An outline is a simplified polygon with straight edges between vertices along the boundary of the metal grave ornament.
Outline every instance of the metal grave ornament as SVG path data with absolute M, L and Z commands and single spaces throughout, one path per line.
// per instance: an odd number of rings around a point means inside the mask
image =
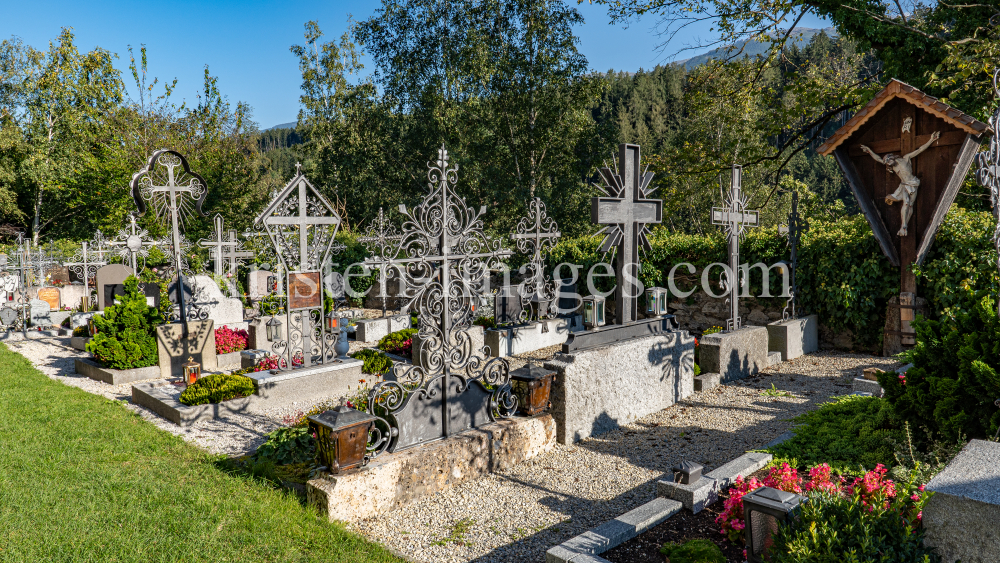
M 30 240 L 25 237 L 23 232 L 18 232 L 13 255 L 7 255 L 0 279 L 7 299 L 0 306 L 0 322 L 9 330 L 21 330 L 23 335 L 27 338 L 27 330 L 29 310 L 29 300 L 27 290 L 30 274 L 33 267 L 30 262 Z
M 792 197 L 791 210 L 788 216 L 788 225 L 779 227 L 779 231 L 786 234 L 788 238 L 787 242 L 790 252 L 790 258 L 788 266 L 791 290 L 785 307 L 782 312 L 782 320 L 797 318 L 796 307 L 798 288 L 796 281 L 797 265 L 797 251 L 802 233 L 809 231 L 809 223 L 798 212 L 798 191 L 792 191 Z
M 207 194 L 207 184 L 201 176 L 191 171 L 190 167 L 185 157 L 177 151 L 162 149 L 153 153 L 145 166 L 133 176 L 130 184 L 139 217 L 146 213 L 147 201 L 152 206 L 158 220 L 165 221 L 169 219 L 171 230 L 171 252 L 175 270 L 180 318 L 183 324 L 183 338 L 187 338 L 188 330 L 187 322 L 189 315 L 184 300 L 185 243 L 182 239 L 180 230 L 184 222 L 196 215 L 205 216 L 201 208 Z
M 527 276 L 518 288 L 518 292 L 524 301 L 533 306 L 523 308 L 530 311 L 534 321 L 549 315 L 550 306 L 555 306 L 556 292 L 554 284 L 544 276 L 544 257 L 555 245 L 561 235 L 556 222 L 546 214 L 546 207 L 540 198 L 535 197 L 529 202 L 528 215 L 519 220 L 511 237 L 515 242 L 519 252 L 532 255 L 531 261 L 524 265 L 520 271 Z
M 740 277 L 739 239 L 745 232 L 747 227 L 759 227 L 759 213 L 755 210 L 746 210 L 747 198 L 742 191 L 742 166 L 733 164 L 730 189 L 725 208 L 714 207 L 712 211 L 712 224 L 726 226 L 729 255 L 729 268 L 725 271 L 723 280 L 724 286 L 729 290 L 730 317 L 727 322 L 727 330 L 738 330 L 743 326 L 739 314 L 739 298 L 742 285 Z
M 396 229 L 394 225 L 386 219 L 382 208 L 380 206 L 377 218 L 369 227 L 365 236 L 356 239 L 363 244 L 372 256 L 366 263 L 375 266 L 379 271 L 379 293 L 382 303 L 382 316 L 386 317 L 386 303 L 388 297 L 386 293 L 386 283 L 389 272 L 387 267 L 389 264 L 384 257 L 396 255 L 398 245 L 403 237 Z
M 236 229 L 224 229 L 224 220 L 221 214 L 216 214 L 213 219 L 214 229 L 212 238 L 199 240 L 198 245 L 209 249 L 210 257 L 213 261 L 215 274 L 225 281 L 230 297 L 239 298 L 239 293 L 232 278 L 237 275 L 239 265 L 243 260 L 253 258 L 254 253 L 243 248 L 235 230 Z
M 407 218 L 402 227 L 402 239 L 391 255 L 381 257 L 401 273 L 407 309 L 419 313 L 419 350 L 414 345 L 414 365 L 395 364 L 390 378 L 376 384 L 369 392 L 367 411 L 377 418 L 366 448 L 370 459 L 385 451 L 396 451 L 432 441 L 512 415 L 518 403 L 511 390 L 508 364 L 501 358 L 486 358 L 475 354 L 469 332 L 473 319 L 473 308 L 483 297 L 491 269 L 500 269 L 503 258 L 513 255 L 500 240 L 483 233 L 484 205 L 476 211 L 454 192 L 459 167 L 450 167 L 447 150 L 442 146 L 435 162 L 428 163 L 428 193 L 420 204 L 411 210 L 400 204 L 399 210 Z
M 106 255 L 110 252 L 107 242 L 99 229 L 93 240 L 82 242 L 80 250 L 76 251 L 70 262 L 64 264 L 69 270 L 83 279 L 86 294 L 90 300 L 90 280 L 96 277 L 96 273 L 99 267 L 107 265 Z M 96 278 L 94 285 L 96 290 Z
M 169 244 L 169 240 L 160 241 L 152 239 L 147 230 L 138 227 L 136 213 L 129 213 L 130 223 L 128 229 L 121 229 L 113 240 L 107 241 L 108 246 L 116 250 L 121 263 L 129 265 L 134 273 L 138 276 L 140 261 L 141 257 L 143 268 L 149 255 L 149 249 L 156 246 L 165 246 Z
M 649 188 L 654 173 L 640 171 L 640 145 L 621 144 L 619 148 L 618 173 L 605 166 L 599 170 L 605 185 L 599 187 L 607 196 L 592 198 L 591 218 L 593 223 L 606 226 L 596 234 L 606 233 L 600 249 L 603 254 L 615 247 L 616 293 L 616 323 L 622 325 L 637 319 L 639 289 L 633 292 L 632 287 L 638 283 L 639 246 L 648 252 L 650 248 L 647 237 L 649 224 L 658 224 L 662 222 L 662 200 L 647 199 L 657 188 Z
M 1000 139 L 996 133 L 992 136 L 987 150 L 976 154 L 976 170 L 975 175 L 978 183 L 989 190 L 992 208 L 997 224 L 993 233 L 993 240 L 995 248 L 998 252 L 997 267 L 1000 272 Z M 994 72 L 993 83 L 995 95 L 998 99 L 997 108 L 987 122 L 993 131 L 1000 131 L 1000 68 Z M 1000 316 L 1000 295 L 996 296 L 998 312 Z
M 318 192 L 301 172 L 301 166 L 296 164 L 296 174 L 274 198 L 267 208 L 256 218 L 255 223 L 265 228 L 285 273 L 286 302 L 283 338 L 272 341 L 272 351 L 280 357 L 279 369 L 284 370 L 335 362 L 337 354 L 334 349 L 338 335 L 327 330 L 324 321 L 324 306 L 322 276 L 341 219 L 327 200 Z

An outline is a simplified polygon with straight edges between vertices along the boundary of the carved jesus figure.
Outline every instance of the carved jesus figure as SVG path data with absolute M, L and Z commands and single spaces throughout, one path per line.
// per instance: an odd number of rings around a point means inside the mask
M 911 161 L 930 147 L 940 136 L 940 131 L 935 131 L 931 136 L 930 140 L 915 150 L 901 157 L 889 153 L 884 158 L 880 157 L 864 144 L 859 147 L 878 162 L 885 164 L 887 168 L 892 170 L 900 179 L 899 187 L 884 199 L 889 206 L 896 202 L 902 202 L 901 214 L 902 225 L 897 234 L 901 236 L 908 236 L 907 226 L 912 214 L 912 209 L 920 183 L 919 179 L 913 173 Z

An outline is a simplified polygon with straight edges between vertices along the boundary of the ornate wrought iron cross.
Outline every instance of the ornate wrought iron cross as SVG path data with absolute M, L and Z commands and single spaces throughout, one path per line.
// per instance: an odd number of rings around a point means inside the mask
M 797 249 L 802 233 L 808 232 L 809 224 L 807 220 L 801 217 L 798 211 L 798 190 L 792 192 L 791 210 L 788 216 L 788 225 L 779 227 L 780 232 L 787 234 L 788 240 L 787 242 L 790 250 L 789 272 L 791 288 L 790 296 L 782 313 L 783 321 L 796 317 L 797 286 L 796 282 L 797 262 Z
M 70 262 L 63 264 L 79 276 L 83 278 L 86 292 L 89 297 L 90 293 L 90 279 L 95 276 L 98 268 L 107 264 L 105 255 L 109 252 L 107 242 L 104 238 L 103 234 L 98 230 L 92 242 L 83 241 L 81 250 L 77 250 Z
M 146 202 L 150 202 L 156 213 L 158 219 L 162 221 L 169 217 L 171 228 L 173 255 L 176 270 L 178 303 L 180 308 L 180 316 L 183 323 L 183 338 L 187 338 L 188 333 L 186 308 L 184 303 L 183 278 L 184 265 L 182 240 L 180 229 L 185 219 L 197 214 L 204 217 L 201 207 L 207 194 L 207 185 L 203 178 L 191 170 L 184 156 L 173 150 L 162 149 L 153 153 L 146 165 L 133 176 L 130 185 L 139 216 L 146 212 Z
M 435 162 L 428 163 L 428 193 L 420 204 L 411 210 L 400 204 L 400 212 L 407 218 L 402 227 L 403 238 L 390 256 L 382 256 L 403 275 L 408 309 L 420 314 L 419 330 L 413 350 L 414 365 L 395 365 L 393 380 L 377 383 L 369 393 L 368 412 L 377 417 L 375 428 L 369 435 L 368 454 L 372 458 L 386 450 L 395 451 L 438 439 L 513 414 L 517 402 L 510 389 L 509 367 L 503 358 L 486 359 L 474 354 L 469 333 L 473 318 L 473 305 L 480 300 L 491 269 L 499 269 L 502 258 L 512 255 L 500 240 L 483 233 L 484 205 L 477 212 L 455 194 L 458 166 L 449 168 L 448 151 L 442 146 Z
M 135 213 L 129 213 L 130 224 L 127 230 L 122 228 L 113 240 L 107 241 L 107 246 L 118 249 L 118 255 L 123 263 L 128 262 L 134 273 L 138 276 L 138 258 L 146 259 L 149 255 L 149 249 L 156 246 L 166 246 L 170 242 L 152 240 L 147 230 L 138 227 Z
M 633 294 L 629 280 L 638 280 L 639 256 L 639 246 L 649 252 L 648 225 L 662 223 L 662 200 L 647 199 L 657 188 L 648 189 L 654 173 L 640 171 L 640 145 L 621 144 L 619 148 L 618 173 L 605 166 L 599 170 L 605 184 L 599 187 L 608 197 L 592 197 L 591 219 L 593 223 L 607 226 L 598 233 L 607 233 L 600 248 L 601 252 L 608 252 L 611 248 L 616 247 L 615 264 L 617 285 L 616 292 L 616 324 L 624 324 L 637 319 L 638 290 Z
M 532 254 L 532 260 L 524 267 L 528 275 L 519 287 L 519 292 L 523 300 L 536 299 L 540 302 L 549 303 L 555 296 L 555 290 L 551 283 L 547 284 L 544 274 L 543 260 L 548 251 L 555 246 L 561 234 L 555 221 L 546 215 L 546 207 L 540 198 L 535 197 L 528 203 L 528 216 L 520 218 L 511 237 L 515 242 L 519 252 Z M 539 310 L 536 315 L 540 318 L 543 312 Z
M 739 296 L 741 288 L 740 277 L 739 239 L 745 232 L 747 227 L 757 227 L 759 222 L 759 212 L 755 210 L 746 210 L 747 198 L 742 191 L 742 166 L 733 164 L 730 189 L 725 208 L 713 207 L 712 214 L 712 220 L 713 224 L 725 226 L 728 238 L 729 258 L 729 268 L 724 275 L 724 284 L 729 287 L 730 318 L 727 322 L 727 330 L 738 330 L 743 325 L 739 313 Z
M 357 238 L 368 250 L 373 255 L 367 262 L 374 265 L 379 269 L 379 283 L 380 291 L 379 295 L 382 301 L 382 316 L 386 317 L 386 303 L 387 297 L 386 293 L 387 267 L 389 263 L 384 257 L 395 256 L 398 245 L 403 237 L 396 229 L 394 225 L 386 219 L 382 208 L 380 207 L 377 217 L 369 227 L 365 236 Z
M 336 354 L 333 348 L 337 338 L 337 334 L 327 333 L 323 319 L 322 269 L 328 258 L 341 219 L 327 200 L 314 188 L 301 171 L 301 166 L 296 164 L 296 174 L 274 198 L 267 208 L 256 219 L 254 224 L 263 225 L 274 247 L 277 256 L 286 273 L 286 339 L 272 342 L 272 350 L 284 358 L 279 369 L 291 370 L 299 362 L 303 367 L 335 361 Z
M 34 254 L 31 253 L 31 241 L 26 239 L 25 242 L 25 251 L 26 263 L 30 264 L 33 271 L 34 278 L 33 283 L 40 286 L 44 286 L 45 282 L 46 272 L 50 266 L 59 264 L 53 257 L 51 250 L 47 253 L 40 245 L 36 245 Z
M 993 115 L 989 118 L 988 123 L 994 132 L 987 151 L 980 152 L 976 156 L 976 178 L 979 184 L 990 190 L 992 207 L 997 223 L 993 236 L 994 245 L 998 253 L 997 267 L 1000 271 L 1000 137 L 1000 101 Z M 993 84 L 996 97 L 1000 99 L 1000 68 L 994 72 Z M 998 315 L 1000 315 L 1000 296 L 997 296 Z

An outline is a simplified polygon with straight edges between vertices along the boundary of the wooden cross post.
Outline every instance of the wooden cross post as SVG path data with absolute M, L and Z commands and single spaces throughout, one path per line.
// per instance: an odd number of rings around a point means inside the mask
M 740 280 L 740 273 L 739 240 L 747 227 L 759 227 L 759 211 L 746 209 L 746 198 L 741 189 L 742 175 L 742 166 L 733 164 L 730 191 L 726 208 L 712 208 L 712 220 L 713 224 L 725 226 L 727 231 L 729 255 L 729 269 L 726 273 L 727 283 L 729 287 L 729 299 L 731 311 L 727 330 L 737 330 L 741 328 L 741 319 L 739 313 L 739 297 L 742 284 Z
M 640 245 L 648 251 L 649 245 L 646 235 L 649 231 L 646 225 L 662 223 L 662 200 L 644 199 L 656 189 L 648 189 L 654 173 L 642 173 L 640 165 L 640 149 L 639 145 L 621 144 L 619 148 L 618 174 L 607 167 L 599 169 L 605 184 L 601 188 L 608 197 L 592 197 L 591 219 L 593 223 L 606 226 L 602 230 L 606 235 L 600 248 L 602 253 L 616 247 L 615 263 L 616 277 L 616 324 L 626 324 L 637 319 L 638 292 L 633 296 L 631 289 L 638 281 L 639 258 L 638 253 Z

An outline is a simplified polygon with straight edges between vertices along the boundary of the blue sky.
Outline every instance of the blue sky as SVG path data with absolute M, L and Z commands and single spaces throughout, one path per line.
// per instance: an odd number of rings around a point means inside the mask
M 301 43 L 304 22 L 317 19 L 328 39 L 339 37 L 347 28 L 348 14 L 361 21 L 372 15 L 381 2 L 372 0 L 332 1 L 297 0 L 278 2 L 250 1 L 175 1 L 168 3 L 108 1 L 104 2 L 59 1 L 36 3 L 7 1 L 0 22 L 0 40 L 16 35 L 35 48 L 44 49 L 63 27 L 73 27 L 81 50 L 100 46 L 119 55 L 116 66 L 127 73 L 128 63 L 127 45 L 147 47 L 150 74 L 164 80 L 179 79 L 173 100 L 194 100 L 201 87 L 204 65 L 217 77 L 220 90 L 232 101 L 245 101 L 253 108 L 254 119 L 264 128 L 297 119 L 300 78 L 296 59 L 289 51 L 289 46 Z M 583 3 L 577 6 L 587 22 L 575 30 L 580 39 L 579 47 L 593 70 L 636 70 L 672 60 L 672 52 L 697 40 L 693 34 L 678 38 L 663 54 L 655 50 L 661 39 L 652 31 L 653 18 L 643 19 L 627 28 L 609 25 L 606 7 Z M 807 17 L 799 24 L 804 27 L 825 27 L 824 21 Z M 708 25 L 696 31 L 703 40 L 708 34 Z M 680 60 L 699 53 L 681 53 Z

